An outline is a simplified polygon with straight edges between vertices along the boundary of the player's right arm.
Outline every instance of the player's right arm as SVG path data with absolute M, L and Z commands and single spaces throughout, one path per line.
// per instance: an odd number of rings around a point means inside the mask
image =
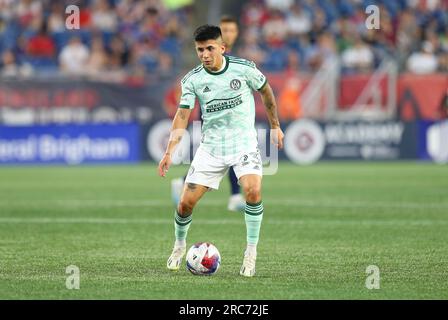
M 182 92 L 180 100 L 180 105 L 173 120 L 170 134 L 170 138 L 164 155 L 159 164 L 158 170 L 161 177 L 165 177 L 166 173 L 171 165 L 171 157 L 177 146 L 181 140 L 186 128 L 188 127 L 189 118 L 194 107 L 196 98 L 192 82 L 191 81 L 191 74 L 195 71 L 193 70 L 182 79 L 181 84 Z
M 158 168 L 160 176 L 165 177 L 166 173 L 171 165 L 171 157 L 177 146 L 181 140 L 186 128 L 187 128 L 190 115 L 192 111 L 191 109 L 182 108 L 178 108 L 172 123 L 172 127 L 170 132 L 170 136 L 166 151 L 163 157 L 159 163 L 159 167 Z

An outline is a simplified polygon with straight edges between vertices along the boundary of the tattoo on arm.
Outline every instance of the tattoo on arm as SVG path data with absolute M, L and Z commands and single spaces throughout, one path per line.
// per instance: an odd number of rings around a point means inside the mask
M 268 83 L 260 92 L 262 97 L 262 99 L 266 109 L 268 118 L 271 125 L 271 127 L 278 127 L 280 126 L 278 117 L 277 112 L 277 107 L 274 94 L 272 89 Z
M 179 118 L 183 120 L 187 119 L 186 118 L 186 117 L 185 113 L 181 110 L 180 109 L 178 116 L 179 114 Z

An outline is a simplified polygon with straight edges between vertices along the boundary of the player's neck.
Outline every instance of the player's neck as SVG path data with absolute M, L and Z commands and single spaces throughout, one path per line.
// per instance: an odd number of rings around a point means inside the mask
M 226 67 L 226 63 L 227 63 L 225 58 L 224 57 L 223 55 L 222 58 L 222 59 L 220 64 L 214 68 L 214 70 L 209 68 L 210 72 L 215 73 L 221 72 Z

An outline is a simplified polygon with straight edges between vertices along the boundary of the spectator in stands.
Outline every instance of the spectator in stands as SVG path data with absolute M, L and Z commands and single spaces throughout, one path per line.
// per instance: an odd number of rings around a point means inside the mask
M 383 47 L 387 48 L 391 48 L 395 47 L 396 41 L 396 22 L 395 24 L 387 9 L 382 4 L 380 7 L 380 29 L 375 32 L 377 40 Z
M 329 26 L 327 20 L 327 16 L 324 10 L 323 10 L 318 7 L 317 6 L 314 10 L 314 19 L 312 20 L 312 24 L 310 32 L 310 37 L 314 38 L 313 39 L 317 38 L 318 35 L 323 33 L 324 32 L 329 32 Z
M 411 53 L 420 49 L 423 38 L 432 44 L 439 71 L 445 70 L 447 49 L 448 5 L 445 0 L 422 1 L 418 0 L 379 1 L 380 13 L 380 30 L 369 30 L 365 28 L 365 8 L 369 1 L 363 0 L 320 1 L 314 0 L 246 0 L 243 5 L 241 17 L 244 33 L 238 53 L 253 60 L 268 71 L 281 71 L 290 70 L 295 58 L 288 52 L 293 49 L 302 60 L 300 65 L 314 71 L 321 65 L 322 55 L 316 53 L 320 50 L 319 39 L 321 34 L 328 34 L 336 43 L 343 62 L 364 58 L 369 61 L 353 66 L 344 65 L 347 71 L 354 72 L 370 70 L 377 66 L 383 56 L 393 57 L 403 69 L 407 68 L 407 59 Z M 0 0 L 0 43 L 3 48 L 13 48 L 17 60 L 27 59 L 30 55 L 52 57 L 50 41 L 44 34 L 36 35 L 43 20 L 47 21 L 49 34 L 55 42 L 53 53 L 51 64 L 57 64 L 57 50 L 66 44 L 64 7 L 67 3 L 78 5 L 80 9 L 81 37 L 86 44 L 99 31 L 103 39 L 105 48 L 110 49 L 109 67 L 114 69 L 133 70 L 129 64 L 130 57 L 143 58 L 144 69 L 155 74 L 160 69 L 168 72 L 181 65 L 180 54 L 186 26 L 195 24 L 188 20 L 187 10 L 170 11 L 166 9 L 162 0 L 63 0 Z M 148 47 L 148 54 L 134 48 Z M 354 35 L 363 39 L 360 46 Z M 123 40 L 113 42 L 117 34 Z M 148 39 L 150 45 L 142 43 L 143 39 Z M 433 59 L 426 57 L 426 62 Z M 86 46 L 83 50 L 85 56 Z
M 277 10 L 270 11 L 269 19 L 265 23 L 262 29 L 263 36 L 266 43 L 268 47 L 275 48 L 279 48 L 284 46 L 286 37 L 288 32 L 288 29 L 286 21 L 283 16 L 281 12 Z
M 335 61 L 337 56 L 336 45 L 333 36 L 329 33 L 323 33 L 318 36 L 316 44 L 309 47 L 306 51 L 305 62 L 307 69 L 314 71 L 318 70 L 327 62 L 331 61 Z
M 111 39 L 111 40 L 109 48 L 110 48 L 110 61 L 112 64 L 114 68 L 122 68 L 126 66 L 128 64 L 129 60 L 129 51 L 125 42 L 121 36 L 117 35 Z
M 60 67 L 62 72 L 67 74 L 74 75 L 81 75 L 85 74 L 86 70 L 86 66 L 88 62 L 89 58 L 89 49 L 84 45 L 79 37 L 73 36 L 68 43 L 61 51 L 59 58 Z
M 355 36 L 356 32 L 356 26 L 351 20 L 344 18 L 339 18 L 334 24 L 335 33 L 337 38 L 337 42 L 338 52 L 342 53 L 343 52 L 354 45 Z
M 164 28 L 159 18 L 159 13 L 157 9 L 153 7 L 149 7 L 146 11 L 145 15 L 141 24 L 139 28 L 139 37 L 140 39 L 144 38 L 149 40 L 153 42 L 157 45 L 160 43 L 164 36 Z
M 10 21 L 14 16 L 14 2 L 17 0 L 0 0 L 0 23 L 2 20 L 6 21 Z
M 258 39 L 257 32 L 257 28 L 248 28 L 243 34 L 242 40 L 242 45 L 238 51 L 238 55 L 244 57 L 249 60 L 254 61 L 258 65 L 263 64 L 266 58 L 266 54 L 262 49 L 257 40 Z
M 421 50 L 410 55 L 407 61 L 407 68 L 410 72 L 418 74 L 427 74 L 436 72 L 438 67 L 438 63 L 437 58 L 434 54 L 434 50 L 433 46 L 430 42 L 426 41 L 422 44 Z
M 313 23 L 311 17 L 309 13 L 303 9 L 302 5 L 296 2 L 286 14 L 286 22 L 289 34 L 289 35 L 293 37 L 305 34 L 311 31 Z
M 92 13 L 92 25 L 94 29 L 96 29 L 107 32 L 114 32 L 117 28 L 118 21 L 117 20 L 117 15 L 115 11 L 110 7 L 108 0 L 95 0 Z
M 170 55 L 164 52 L 160 52 L 158 56 L 158 61 L 157 72 L 160 77 L 168 77 L 172 75 L 172 69 L 173 61 Z
M 100 77 L 101 73 L 107 70 L 108 62 L 108 56 L 103 44 L 103 41 L 101 37 L 95 37 L 92 41 L 91 49 L 89 58 L 86 67 L 86 72 L 89 76 L 96 77 Z
M 220 21 L 220 28 L 222 33 L 222 37 L 223 39 L 227 39 L 227 41 L 225 41 L 226 50 L 226 54 L 232 54 L 232 53 L 234 49 L 235 43 L 238 37 L 239 33 L 238 23 L 236 19 L 230 16 L 223 16 Z
M 16 15 L 18 19 L 20 25 L 24 28 L 28 27 L 34 19 L 42 16 L 42 1 L 34 0 L 19 0 L 16 9 Z
M 16 61 L 16 59 L 14 54 L 11 50 L 7 50 L 2 53 L 0 64 L 0 75 L 3 77 L 11 77 L 26 76 L 30 76 L 33 72 L 32 67 L 28 64 L 19 65 Z
M 301 83 L 299 77 L 290 77 L 286 82 L 286 84 L 280 93 L 279 98 L 279 106 L 278 110 L 279 114 L 280 121 L 291 121 L 296 119 L 302 116 L 302 112 L 301 99 L 300 95 L 301 93 Z
M 398 20 L 397 33 L 397 44 L 396 42 L 397 49 L 400 55 L 404 55 L 408 52 L 416 50 L 417 48 L 418 39 L 420 38 L 420 29 L 417 24 L 415 16 L 409 8 L 401 12 Z
M 51 11 L 49 15 L 47 20 L 48 22 L 48 31 L 51 33 L 65 32 L 64 6 L 60 3 L 53 3 L 51 7 Z
M 27 55 L 31 57 L 44 58 L 50 58 L 50 59 L 54 57 L 56 48 L 55 49 L 55 44 L 52 38 L 48 35 L 47 30 L 47 26 L 45 22 L 43 22 L 41 27 L 38 33 L 30 39 L 27 45 Z
M 352 73 L 353 72 L 366 72 L 371 71 L 374 65 L 374 56 L 369 46 L 363 41 L 359 35 L 354 35 L 354 45 L 348 48 L 342 52 L 342 58 L 341 56 L 343 66 L 346 72 Z
M 264 24 L 268 17 L 268 10 L 264 5 L 264 1 L 260 0 L 249 0 L 247 4 L 244 5 L 242 15 L 242 22 L 245 27 L 260 27 Z

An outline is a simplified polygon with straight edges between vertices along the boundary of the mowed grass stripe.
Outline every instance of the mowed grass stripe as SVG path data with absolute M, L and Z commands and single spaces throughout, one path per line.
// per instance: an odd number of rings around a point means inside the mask
M 273 198 L 269 197 L 264 198 L 264 202 L 269 205 L 277 205 L 303 207 L 341 208 L 390 208 L 415 209 L 448 209 L 448 203 L 432 203 L 402 202 L 363 201 L 335 200 L 331 201 L 327 198 L 320 200 L 313 201 L 296 199 L 283 199 Z M 47 205 L 65 207 L 141 207 L 164 206 L 171 203 L 168 197 L 166 200 L 143 200 L 139 199 L 131 200 L 102 199 L 104 200 L 82 199 L 65 199 L 61 200 L 49 199 L 32 200 L 24 202 L 0 200 L 0 207 L 13 207 L 34 206 L 38 205 L 43 206 Z M 225 205 L 225 201 L 221 200 L 205 199 L 201 199 L 199 204 L 206 205 L 221 206 Z
M 287 224 L 296 225 L 314 224 L 327 225 L 357 225 L 361 226 L 365 225 L 404 226 L 420 226 L 443 225 L 448 224 L 448 220 L 439 220 L 420 219 L 416 220 L 404 219 L 389 219 L 385 220 L 377 219 L 351 219 L 353 220 L 345 219 L 307 219 L 300 220 L 265 218 L 262 224 L 281 225 Z M 109 218 L 86 217 L 80 218 L 58 218 L 50 217 L 28 218 L 0 217 L 0 223 L 17 224 L 106 224 L 158 224 L 171 225 L 174 219 L 149 219 Z M 203 225 L 237 225 L 244 224 L 243 219 L 235 220 L 235 218 L 206 220 L 202 219 L 193 219 L 194 224 Z

